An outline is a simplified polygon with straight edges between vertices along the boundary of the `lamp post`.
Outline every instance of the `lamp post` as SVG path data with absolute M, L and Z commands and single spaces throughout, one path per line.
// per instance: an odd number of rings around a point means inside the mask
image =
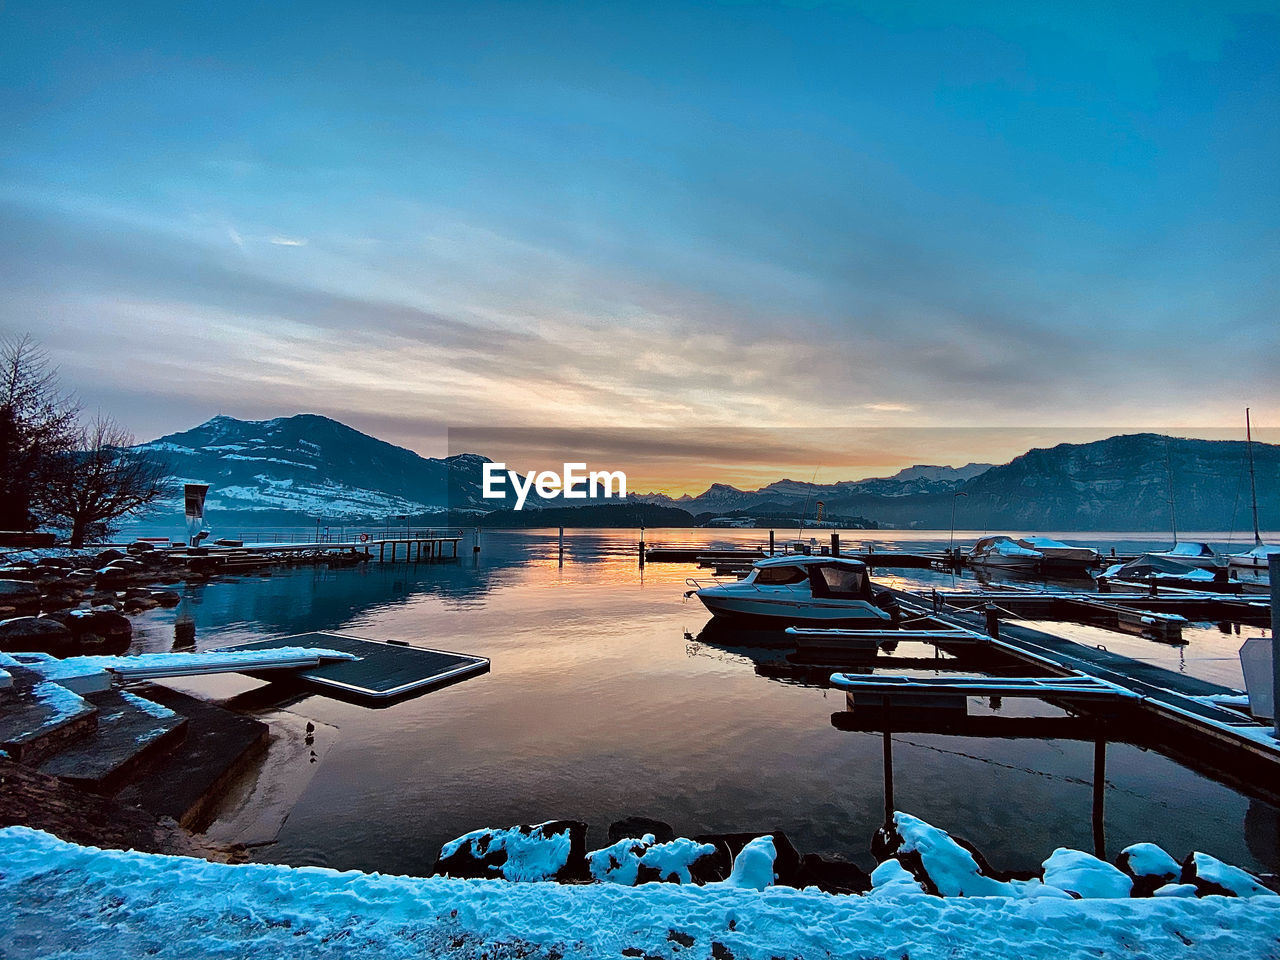
M 951 519 L 951 526 L 948 553 L 954 557 L 954 540 L 956 513 L 956 509 L 959 497 L 967 497 L 967 493 L 957 491 L 953 495 L 953 505 Z

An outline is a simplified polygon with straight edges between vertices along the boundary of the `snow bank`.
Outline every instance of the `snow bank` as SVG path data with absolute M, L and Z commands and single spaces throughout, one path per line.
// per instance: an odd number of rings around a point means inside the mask
M 670 842 L 652 845 L 640 859 L 640 866 L 657 870 L 660 880 L 665 882 L 692 883 L 691 866 L 702 857 L 714 855 L 716 850 L 713 844 L 701 843 L 685 838 L 678 838 Z
M 1116 867 L 1089 854 L 1065 848 L 1057 848 L 1044 863 L 1044 883 L 1086 898 L 1129 898 L 1133 885 L 1133 879 Z
M 425 957 L 561 957 L 570 960 L 640 954 L 673 957 L 673 930 L 692 940 L 678 952 L 682 960 L 796 958 L 854 956 L 940 960 L 961 956 L 1000 960 L 1048 957 L 1075 960 L 1148 955 L 1174 960 L 1236 960 L 1273 954 L 1280 931 L 1280 898 L 1076 900 L 914 897 L 910 900 L 841 896 L 776 887 L 759 892 L 727 886 L 507 883 L 490 881 L 406 878 L 264 864 L 237 865 L 80 847 L 23 827 L 0 830 L 0 941 L 14 957 L 69 955 L 182 958 L 253 956 L 313 960 L 370 955 L 391 960 Z

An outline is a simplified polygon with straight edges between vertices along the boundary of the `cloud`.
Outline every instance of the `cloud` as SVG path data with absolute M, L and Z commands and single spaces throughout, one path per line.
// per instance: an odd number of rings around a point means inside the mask
M 306 246 L 308 242 L 307 238 L 291 238 L 280 236 L 274 236 L 268 241 L 273 245 L 291 247 L 297 247 Z

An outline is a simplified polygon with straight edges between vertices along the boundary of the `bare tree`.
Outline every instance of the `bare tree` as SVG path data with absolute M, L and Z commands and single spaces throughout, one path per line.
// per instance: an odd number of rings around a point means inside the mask
M 88 541 L 106 538 L 120 519 L 161 496 L 169 476 L 166 464 L 133 448 L 133 436 L 111 418 L 100 415 L 82 428 L 74 451 L 65 455 L 48 491 L 49 521 L 60 521 L 70 528 L 69 546 L 76 548 Z
M 37 525 L 46 506 L 44 499 L 65 455 L 74 448 L 78 435 L 76 423 L 80 410 L 73 398 L 61 392 L 55 371 L 50 366 L 47 354 L 28 335 L 0 342 L 0 530 L 31 530 Z

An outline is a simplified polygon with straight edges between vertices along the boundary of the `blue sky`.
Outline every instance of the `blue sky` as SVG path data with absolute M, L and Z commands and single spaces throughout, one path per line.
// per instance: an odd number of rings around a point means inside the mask
M 259 418 L 314 410 L 427 453 L 450 425 L 647 426 L 1235 425 L 1248 402 L 1261 423 L 1280 421 L 1280 280 L 1280 10 L 1275 3 L 1077 5 L 880 3 L 725 4 L 218 4 L 4 4 L 0 24 L 0 333 L 33 332 L 82 396 L 149 438 L 222 413 Z

